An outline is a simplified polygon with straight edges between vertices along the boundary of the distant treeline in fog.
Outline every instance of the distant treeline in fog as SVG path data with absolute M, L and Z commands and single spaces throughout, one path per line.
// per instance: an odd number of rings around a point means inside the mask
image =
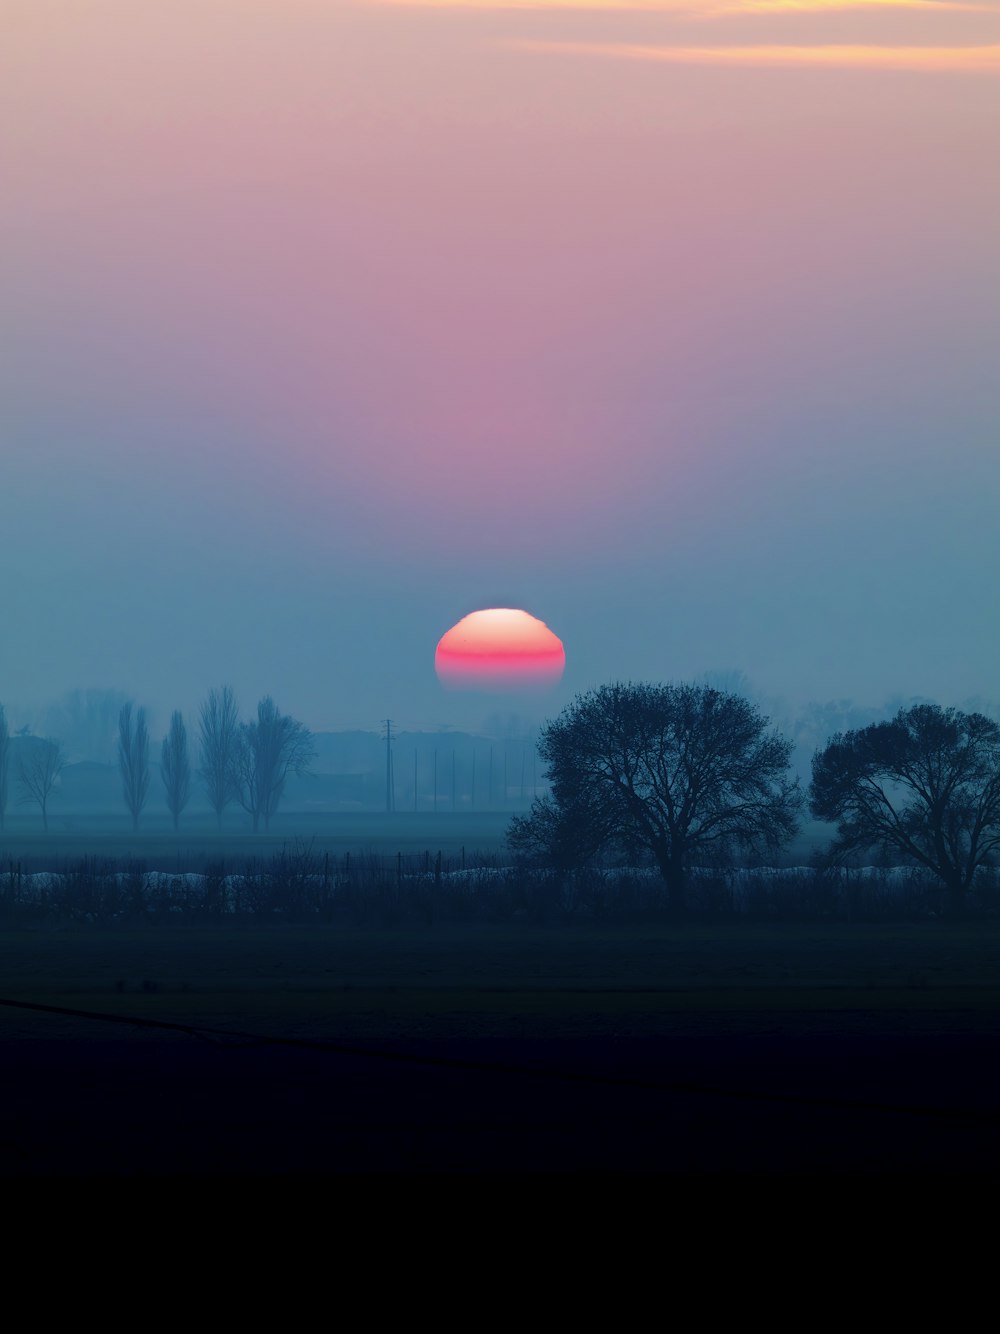
M 204 714 L 214 697 L 217 707 L 226 688 L 208 693 L 194 720 L 172 713 L 164 726 L 153 726 L 158 714 L 136 704 L 125 692 L 112 688 L 73 689 L 58 701 L 33 709 L 0 706 L 0 827 L 49 824 L 63 829 L 68 818 L 116 815 L 140 828 L 171 823 L 194 819 L 202 826 L 210 815 L 227 828 L 253 824 L 256 804 L 258 825 L 265 824 L 278 807 L 303 813 L 397 810 L 423 812 L 519 810 L 548 791 L 548 781 L 537 755 L 538 726 L 514 713 L 492 715 L 480 735 L 445 728 L 434 731 L 393 729 L 387 756 L 385 731 L 358 729 L 333 732 L 295 732 L 300 752 L 289 765 L 278 749 L 274 788 L 267 799 L 244 788 L 241 801 L 236 742 L 256 718 L 243 718 L 236 701 L 234 749 L 213 766 Z M 845 699 L 811 702 L 796 708 L 757 692 L 742 672 L 706 673 L 706 684 L 751 698 L 792 743 L 791 768 L 807 784 L 813 755 L 831 736 L 891 717 L 902 707 L 926 701 L 894 697 L 875 707 Z M 121 752 L 121 714 L 131 706 L 133 727 L 142 721 L 138 753 L 130 759 Z M 1000 719 L 1000 704 L 979 698 L 962 701 L 961 708 Z M 184 742 L 178 743 L 177 716 L 184 729 Z M 175 745 L 164 753 L 173 726 Z

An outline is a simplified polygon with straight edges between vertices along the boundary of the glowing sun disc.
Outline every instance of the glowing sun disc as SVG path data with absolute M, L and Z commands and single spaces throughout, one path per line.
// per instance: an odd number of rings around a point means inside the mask
M 522 610 L 506 608 L 494 608 L 476 611 L 464 617 L 440 639 L 435 656 L 435 669 L 441 683 L 448 688 L 497 692 L 544 688 L 555 684 L 561 679 L 565 666 L 565 652 L 562 642 L 541 620 Z

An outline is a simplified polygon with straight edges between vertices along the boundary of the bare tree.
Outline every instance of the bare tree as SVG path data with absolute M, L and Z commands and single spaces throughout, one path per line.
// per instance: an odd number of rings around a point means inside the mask
M 49 799 L 66 763 L 61 744 L 53 739 L 25 736 L 18 738 L 18 778 L 22 789 L 21 802 L 25 804 L 36 802 L 40 807 L 44 830 L 48 833 L 48 821 L 47 812 Z
M 279 804 L 289 772 L 301 775 L 306 772 L 314 751 L 311 734 L 303 724 L 282 713 L 269 695 L 259 702 L 256 720 L 241 727 L 237 770 L 240 802 L 252 817 L 254 832 L 258 831 L 262 820 L 266 830 Z
M 932 872 L 947 889 L 953 911 L 960 912 L 978 871 L 1000 848 L 1000 724 L 982 715 L 925 703 L 900 709 L 893 719 L 835 735 L 814 758 L 810 796 L 812 812 L 817 818 L 837 823 L 837 834 L 830 851 L 836 858 L 873 848 L 891 851 Z
M 0 831 L 5 827 L 6 810 L 8 801 L 8 786 L 10 747 L 10 735 L 4 707 L 0 704 Z
M 125 801 L 132 818 L 132 830 L 137 830 L 140 817 L 148 795 L 149 777 L 149 742 L 145 708 L 138 708 L 133 718 L 133 705 L 129 701 L 120 709 L 118 731 L 118 757 Z
M 161 775 L 166 791 L 166 801 L 172 817 L 175 832 L 178 828 L 180 815 L 190 799 L 191 775 L 186 730 L 181 712 L 176 711 L 172 714 L 169 733 L 162 743 L 161 760 Z
M 779 848 L 796 832 L 800 793 L 787 772 L 791 743 L 768 730 L 768 721 L 747 699 L 702 685 L 623 684 L 607 685 L 583 695 L 542 729 L 538 752 L 547 763 L 553 795 L 535 802 L 529 815 L 513 819 L 507 839 L 516 852 L 541 857 L 558 867 L 568 867 L 609 847 L 651 853 L 660 871 L 673 909 L 684 911 L 687 875 L 696 855 L 721 858 L 735 849 Z
M 237 767 L 241 741 L 238 706 L 233 689 L 228 685 L 219 689 L 212 689 L 200 708 L 199 717 L 200 761 L 199 774 L 220 829 L 225 808 L 238 796 Z

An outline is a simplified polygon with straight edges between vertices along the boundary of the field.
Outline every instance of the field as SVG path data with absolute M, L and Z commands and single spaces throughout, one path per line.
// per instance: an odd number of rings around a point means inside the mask
M 83 857 L 135 858 L 158 870 L 200 870 L 205 864 L 222 861 L 236 865 L 251 859 L 271 856 L 290 845 L 308 845 L 315 853 L 336 856 L 374 852 L 384 856 L 440 851 L 457 858 L 463 848 L 493 856 L 502 850 L 510 813 L 484 812 L 437 816 L 401 812 L 388 816 L 383 813 L 326 814 L 309 817 L 297 812 L 275 818 L 270 831 L 254 834 L 249 826 L 228 824 L 220 834 L 211 818 L 187 821 L 178 835 L 163 821 L 132 833 L 119 817 L 79 816 L 67 825 L 54 822 L 47 835 L 34 822 L 10 823 L 0 838 L 0 866 L 20 861 L 26 870 L 59 870 Z
M 463 848 L 471 859 L 478 854 L 493 858 L 505 854 L 505 836 L 513 811 L 484 811 L 433 815 L 400 811 L 391 815 L 375 812 L 305 814 L 292 811 L 275 816 L 270 831 L 254 835 L 248 823 L 229 816 L 221 834 L 210 816 L 187 818 L 176 835 L 165 820 L 145 820 L 139 832 L 133 834 L 121 815 L 76 814 L 71 818 L 52 818 L 50 833 L 44 835 L 37 818 L 18 813 L 8 814 L 7 827 L 0 837 L 0 868 L 20 860 L 25 870 L 59 870 L 84 857 L 137 858 L 153 869 L 176 871 L 202 869 L 206 863 L 224 861 L 235 866 L 246 860 L 270 856 L 291 845 L 307 845 L 318 855 L 375 854 L 386 858 L 427 852 L 459 859 Z M 829 827 L 806 821 L 798 837 L 780 859 L 783 865 L 805 864 L 829 840 Z
M 1000 1169 L 1000 923 L 832 924 L 739 922 L 601 929 L 517 924 L 362 930 L 327 925 L 6 929 L 0 933 L 2 997 L 84 1015 L 0 1006 L 0 1045 L 7 1073 L 0 1165 L 6 1175 L 285 1175 L 398 1173 L 909 1173 L 991 1172 Z

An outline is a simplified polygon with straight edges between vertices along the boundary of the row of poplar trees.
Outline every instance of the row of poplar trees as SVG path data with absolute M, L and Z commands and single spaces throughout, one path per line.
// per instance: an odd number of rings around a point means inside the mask
M 233 688 L 225 686 L 211 690 L 198 711 L 198 764 L 193 770 L 186 725 L 180 711 L 174 711 L 160 751 L 159 772 L 175 831 L 191 798 L 194 776 L 199 780 L 220 827 L 226 809 L 235 802 L 250 814 L 254 830 L 266 829 L 279 805 L 289 774 L 304 774 L 314 753 L 311 734 L 302 723 L 282 713 L 269 695 L 258 703 L 255 718 L 243 722 Z M 117 754 L 124 801 L 136 831 L 148 800 L 151 777 L 150 744 L 146 710 L 127 702 L 118 713 Z M 17 737 L 16 777 L 22 801 L 39 805 L 44 829 L 48 831 L 48 803 L 67 761 L 59 740 L 25 735 Z M 4 711 L 0 705 L 0 829 L 6 813 L 12 742 Z

